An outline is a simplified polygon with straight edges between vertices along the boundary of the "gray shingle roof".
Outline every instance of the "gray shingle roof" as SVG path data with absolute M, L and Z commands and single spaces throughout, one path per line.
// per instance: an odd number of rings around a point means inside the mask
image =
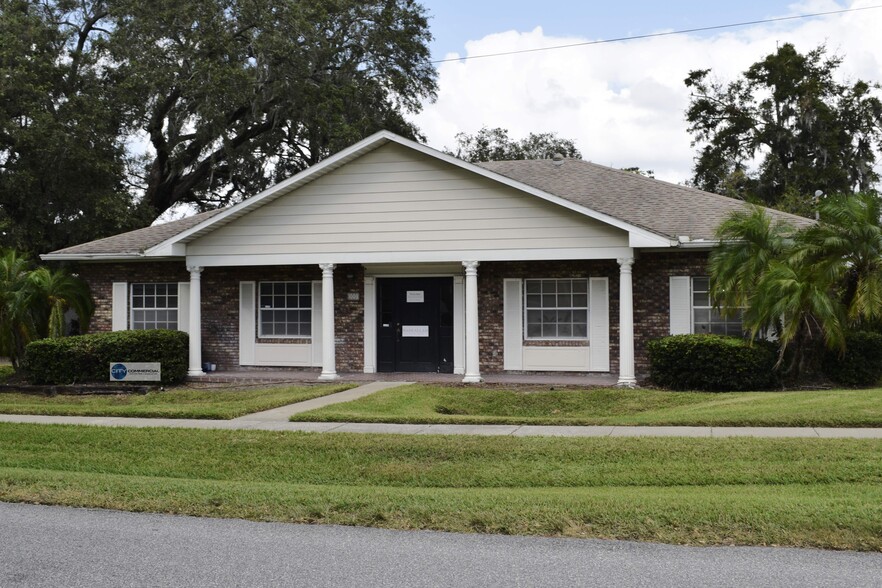
M 52 255 L 67 255 L 138 254 L 212 217 L 224 209 L 218 209 L 198 214 L 175 221 L 148 227 L 97 240 L 59 250 L 52 252 Z
M 551 160 L 530 160 L 487 162 L 476 164 L 485 169 L 595 211 L 674 240 L 686 235 L 692 240 L 713 240 L 715 228 L 733 211 L 746 208 L 744 202 L 688 187 L 661 181 L 580 160 L 568 159 L 558 166 Z M 203 222 L 226 209 L 220 209 L 199 214 L 176 221 L 137 230 L 51 252 L 50 256 L 136 255 Z M 813 222 L 805 218 L 769 209 L 770 214 L 797 227 L 807 226 Z
M 488 162 L 476 164 L 483 168 L 625 222 L 674 239 L 685 235 L 694 240 L 713 240 L 716 227 L 733 211 L 744 209 L 747 205 L 742 201 L 684 186 L 644 177 L 637 174 L 574 159 L 566 159 L 558 166 L 551 160 L 529 160 Z M 803 217 L 769 209 L 771 215 L 796 227 L 807 226 L 813 222 Z

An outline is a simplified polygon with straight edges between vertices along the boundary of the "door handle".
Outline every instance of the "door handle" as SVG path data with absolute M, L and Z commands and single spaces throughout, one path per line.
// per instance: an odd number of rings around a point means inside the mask
M 402 324 L 398 323 L 396 325 L 396 335 L 397 339 L 401 340 L 402 332 L 401 325 Z

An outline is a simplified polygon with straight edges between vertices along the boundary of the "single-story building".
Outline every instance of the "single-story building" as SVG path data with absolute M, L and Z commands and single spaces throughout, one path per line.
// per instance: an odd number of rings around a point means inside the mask
M 190 332 L 190 375 L 201 375 L 204 360 L 224 370 L 275 368 L 321 368 L 319 379 L 334 380 L 339 372 L 453 372 L 474 383 L 490 372 L 597 372 L 618 374 L 618 383 L 631 386 L 647 368 L 646 341 L 675 332 L 741 333 L 737 320 L 727 321 L 712 309 L 707 295 L 706 263 L 717 225 L 743 202 L 575 159 L 512 161 L 471 164 L 388 132 L 380 132 L 237 205 L 52 252 L 42 259 L 79 262 L 78 272 L 90 283 L 96 306 L 91 331 L 163 328 Z M 808 222 L 800 217 L 769 211 L 798 226 Z

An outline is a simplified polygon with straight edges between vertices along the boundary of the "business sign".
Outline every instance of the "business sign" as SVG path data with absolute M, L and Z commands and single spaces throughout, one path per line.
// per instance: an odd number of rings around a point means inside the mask
M 424 303 L 424 291 L 406 291 L 406 303 Z
M 153 363 L 115 362 L 110 362 L 110 381 L 114 382 L 129 381 L 161 381 L 161 364 L 158 362 Z

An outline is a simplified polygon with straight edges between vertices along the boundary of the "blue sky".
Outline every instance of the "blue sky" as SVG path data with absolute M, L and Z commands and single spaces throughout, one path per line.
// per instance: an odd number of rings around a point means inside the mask
M 529 31 L 540 25 L 547 36 L 583 37 L 591 39 L 610 38 L 643 34 L 665 30 L 678 30 L 757 20 L 791 14 L 788 8 L 794 2 L 775 0 L 741 0 L 737 2 L 723 2 L 711 0 L 679 0 L 674 2 L 648 1 L 600 1 L 478 0 L 422 0 L 422 4 L 427 8 L 431 16 L 430 26 L 435 39 L 432 45 L 433 58 L 439 59 L 452 52 L 462 54 L 466 41 L 479 39 L 488 34 L 510 30 Z
M 845 82 L 857 79 L 882 83 L 882 0 L 743 0 L 739 1 L 691 0 L 670 2 L 628 1 L 420 0 L 430 13 L 433 58 L 520 52 L 486 59 L 457 60 L 438 64 L 438 98 L 412 117 L 430 146 L 441 149 L 454 147 L 456 133 L 476 133 L 482 126 L 506 128 L 514 140 L 533 132 L 554 132 L 575 142 L 585 159 L 614 167 L 638 167 L 655 171 L 657 178 L 681 183 L 690 177 L 697 146 L 692 144 L 684 114 L 690 103 L 690 90 L 682 83 L 691 70 L 708 68 L 721 83 L 733 79 L 757 61 L 774 52 L 781 43 L 792 42 L 803 54 L 825 43 L 829 53 L 844 58 L 837 77 Z M 543 51 L 522 51 L 553 46 L 805 14 L 847 9 L 860 9 L 848 13 L 720 30 Z

